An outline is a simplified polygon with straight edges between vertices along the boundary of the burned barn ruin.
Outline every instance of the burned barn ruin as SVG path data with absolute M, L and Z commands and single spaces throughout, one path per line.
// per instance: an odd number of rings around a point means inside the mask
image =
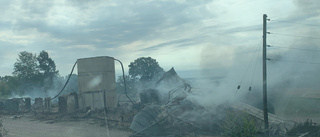
M 77 60 L 78 67 L 79 91 L 74 93 L 59 96 L 57 100 L 58 104 L 52 103 L 52 98 L 15 98 L 0 101 L 0 111 L 4 113 L 13 114 L 33 111 L 37 114 L 46 114 L 41 118 L 53 115 L 60 115 L 53 118 L 59 118 L 67 116 L 73 119 L 78 119 L 93 118 L 100 120 L 99 125 L 102 126 L 108 125 L 108 127 L 128 130 L 132 132 L 132 137 L 166 136 L 226 136 L 230 135 L 228 129 L 236 130 L 241 124 L 242 116 L 245 116 L 245 121 L 254 121 L 250 123 L 245 123 L 245 126 L 253 126 L 258 137 L 263 135 L 264 128 L 263 121 L 263 111 L 257 108 L 241 102 L 231 102 L 215 104 L 208 106 L 201 105 L 195 97 L 203 95 L 193 88 L 190 82 L 180 77 L 173 68 L 164 73 L 162 77 L 147 89 L 141 89 L 137 95 L 138 99 L 133 100 L 127 95 L 118 95 L 116 91 L 115 72 L 115 59 L 111 57 L 104 56 L 100 57 L 84 58 Z M 277 136 L 287 136 L 294 129 L 295 131 L 298 123 L 291 121 L 287 121 L 274 114 L 269 113 L 270 135 Z M 297 136 L 301 132 L 295 132 Z
M 171 135 L 182 136 L 186 136 L 194 134 L 198 135 L 213 136 L 221 135 L 225 130 L 223 125 L 228 121 L 227 113 L 234 113 L 237 115 L 245 115 L 256 122 L 257 130 L 258 134 L 262 135 L 263 127 L 263 111 L 244 103 L 237 103 L 221 104 L 210 106 L 203 106 L 191 98 L 196 94 L 188 82 L 179 77 L 173 68 L 171 70 L 167 71 L 159 81 L 155 84 L 153 89 L 144 90 L 140 95 L 141 103 L 144 107 L 133 118 L 130 128 L 135 132 L 132 136 L 167 136 Z M 271 131 L 272 135 L 284 136 L 291 129 L 295 126 L 295 122 L 288 122 L 283 120 L 275 115 L 270 114 Z

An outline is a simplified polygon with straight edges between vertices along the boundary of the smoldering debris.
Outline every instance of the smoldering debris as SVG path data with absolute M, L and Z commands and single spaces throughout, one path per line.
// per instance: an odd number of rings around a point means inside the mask
M 223 107 L 216 107 L 214 111 L 206 108 L 189 99 L 186 99 L 187 96 L 192 93 L 191 85 L 179 77 L 173 68 L 165 73 L 161 79 L 154 85 L 155 89 L 150 89 L 145 91 L 140 94 L 141 102 L 145 107 L 134 117 L 130 127 L 135 133 L 131 136 L 154 136 L 175 135 L 179 135 L 183 136 L 187 135 L 191 133 L 195 133 L 204 135 L 205 134 L 209 135 L 214 133 L 218 133 L 220 129 L 215 122 L 219 121 L 219 119 L 214 119 L 221 117 L 215 115 L 219 113 L 211 113 L 216 112 L 223 110 Z M 154 98 L 155 95 L 157 99 L 145 101 L 144 97 L 145 98 Z M 160 102 L 158 98 L 162 98 Z M 153 95 L 153 97 L 149 96 Z
M 139 92 L 140 99 L 140 103 L 145 104 L 151 103 L 155 103 L 157 104 L 161 103 L 161 96 L 159 91 L 155 89 L 149 89 L 145 90 L 140 93 Z
M 262 136 L 264 132 L 263 111 L 247 104 L 238 102 L 227 102 L 220 104 L 215 104 L 211 106 L 203 106 L 198 103 L 197 100 L 193 100 L 191 96 L 195 94 L 190 85 L 179 77 L 172 68 L 157 82 L 153 89 L 144 90 L 140 95 L 141 103 L 145 107 L 135 115 L 131 124 L 130 129 L 135 132 L 131 137 L 140 136 L 186 136 L 192 134 L 192 135 L 207 136 L 230 136 L 228 130 L 232 129 L 231 134 L 243 134 L 244 130 L 253 130 L 251 132 L 258 136 Z M 289 132 L 297 127 L 297 123 L 292 121 L 287 121 L 273 114 L 269 113 L 270 135 L 275 136 L 286 136 Z M 237 130 L 235 127 L 246 128 Z M 230 113 L 234 113 L 231 119 L 230 117 Z M 228 128 L 228 124 L 233 126 Z M 179 83 L 174 86 L 174 83 Z
M 309 136 L 316 137 L 320 136 L 320 126 L 316 123 L 312 122 L 312 119 L 307 119 L 305 122 L 299 123 L 291 130 L 286 134 L 289 136 L 296 136 L 298 135 L 300 137 L 305 137 Z
M 165 136 L 172 135 L 185 136 L 190 134 L 207 135 L 218 134 L 220 128 L 215 124 L 216 120 L 211 120 L 216 116 L 211 113 L 206 109 L 191 102 L 187 100 L 179 101 L 179 104 L 171 103 L 163 106 L 157 105 L 151 105 L 147 106 L 136 115 L 135 116 L 131 124 L 130 128 L 136 132 L 131 136 Z M 205 115 L 198 115 L 199 112 L 205 113 Z M 188 118 L 192 117 L 192 119 Z

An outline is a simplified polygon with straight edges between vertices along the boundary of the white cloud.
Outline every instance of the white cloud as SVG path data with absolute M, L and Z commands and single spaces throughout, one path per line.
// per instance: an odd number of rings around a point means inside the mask
M 74 50 L 79 49 L 88 50 L 95 51 L 97 48 L 93 45 L 74 45 L 70 46 L 67 46 L 64 48 Z
M 0 14 L 0 42 L 11 46 L 1 47 L 2 51 L 17 55 L 20 51 L 25 50 L 35 52 L 46 50 L 51 52 L 63 76 L 70 72 L 66 64 L 72 64 L 77 58 L 106 55 L 121 59 L 126 66 L 132 61 L 141 56 L 150 56 L 160 61 L 165 68 L 173 66 L 182 70 L 199 69 L 205 66 L 216 67 L 211 65 L 210 62 L 226 68 L 231 67 L 237 63 L 233 60 L 246 50 L 238 47 L 250 48 L 258 43 L 262 33 L 262 14 L 266 13 L 271 18 L 295 21 L 300 18 L 312 23 L 319 22 L 318 15 L 313 14 L 307 7 L 319 11 L 311 4 L 291 0 L 279 1 L 270 0 L 264 1 L 255 1 L 243 0 L 239 1 L 229 0 L 202 1 L 184 0 L 171 1 L 167 0 L 157 1 L 149 0 L 135 1 L 117 0 L 69 1 L 65 0 L 32 2 L 18 0 L 14 1 L 1 2 Z M 270 29 L 285 32 L 290 26 L 270 22 Z M 267 42 L 273 43 L 280 40 L 284 42 L 292 40 L 277 37 Z M 310 32 L 303 29 L 301 34 L 306 35 Z M 205 61 L 199 64 L 205 55 Z M 311 34 L 318 34 L 313 30 Z M 2 72 L 0 75 L 9 75 Z M 240 61 L 246 61 L 247 57 Z M 2 60 L 5 58 L 0 56 Z

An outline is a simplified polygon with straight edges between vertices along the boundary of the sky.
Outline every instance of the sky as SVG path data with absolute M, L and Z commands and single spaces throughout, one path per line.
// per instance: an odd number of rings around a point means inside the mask
M 19 52 L 26 51 L 38 54 L 43 50 L 47 51 L 56 64 L 57 68 L 62 76 L 69 74 L 73 64 L 77 59 L 82 58 L 100 56 L 110 56 L 122 61 L 127 72 L 129 63 L 140 57 L 151 57 L 157 60 L 162 68 L 169 70 L 172 66 L 183 77 L 209 77 L 228 76 L 232 75 L 238 78 L 243 75 L 248 65 L 253 64 L 249 60 L 254 60 L 262 55 L 257 53 L 257 47 L 262 46 L 262 15 L 267 13 L 269 20 L 267 30 L 271 32 L 267 37 L 267 43 L 275 47 L 268 50 L 268 57 L 273 59 L 292 60 L 301 59 L 300 62 L 317 62 L 319 57 L 315 54 L 308 54 L 292 53 L 290 49 L 282 47 L 319 49 L 320 27 L 320 1 L 316 0 L 223 0 L 114 0 L 57 0 L 53 1 L 41 0 L 11 0 L 0 2 L 0 76 L 12 75 L 14 63 L 18 57 Z M 279 73 L 283 74 L 294 66 L 300 67 L 301 73 L 307 73 L 304 69 L 320 68 L 314 66 L 303 68 L 296 64 L 281 64 L 270 60 L 270 72 L 277 78 Z M 116 63 L 116 72 L 120 73 L 120 66 Z M 249 72 L 256 71 L 250 67 Z M 284 68 L 279 70 L 273 68 Z M 293 70 L 289 72 L 297 73 Z

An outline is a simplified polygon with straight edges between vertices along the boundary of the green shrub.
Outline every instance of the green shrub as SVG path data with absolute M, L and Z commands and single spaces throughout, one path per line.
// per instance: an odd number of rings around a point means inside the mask
M 7 135 L 8 131 L 8 130 L 5 129 L 3 123 L 2 119 L 1 121 L 0 119 L 0 137 L 5 137 Z
M 228 137 L 257 137 L 258 135 L 258 130 L 256 122 L 251 116 L 244 114 L 238 114 L 237 116 L 235 112 L 228 112 L 222 125 L 223 132 L 223 136 Z

